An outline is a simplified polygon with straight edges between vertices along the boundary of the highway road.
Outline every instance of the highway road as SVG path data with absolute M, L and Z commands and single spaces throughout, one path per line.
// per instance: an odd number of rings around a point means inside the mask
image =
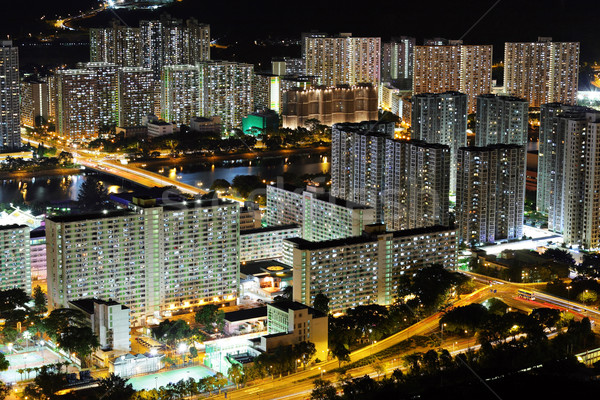
M 529 312 L 535 308 L 550 307 L 571 311 L 580 317 L 587 316 L 594 322 L 596 328 L 600 323 L 600 313 L 590 308 L 552 296 L 541 293 L 535 290 L 535 285 L 518 284 L 494 280 L 494 284 L 485 287 L 455 302 L 454 307 L 467 305 L 473 303 L 481 303 L 490 298 L 498 298 L 511 307 Z M 227 399 L 237 399 L 241 400 L 256 399 L 281 399 L 291 400 L 308 398 L 313 387 L 313 381 L 322 374 L 323 378 L 336 380 L 337 376 L 329 372 L 338 368 L 338 360 L 331 360 L 309 368 L 305 371 L 228 392 Z M 413 336 L 420 335 L 426 335 L 439 330 L 439 321 L 443 313 L 439 312 L 423 320 L 392 336 L 353 352 L 350 356 L 352 362 L 356 361 L 391 347 Z M 472 349 L 479 348 L 474 337 L 460 339 L 446 338 L 440 347 L 448 349 L 453 355 Z M 385 360 L 387 373 L 392 372 L 394 368 L 401 367 L 401 360 L 403 356 L 420 350 L 414 349 L 402 354 L 395 355 Z M 375 377 L 372 366 L 365 366 L 348 371 L 351 376 L 358 377 L 368 374 Z M 517 296 L 517 291 L 523 288 L 532 291 L 536 294 L 536 300 L 527 300 Z M 210 398 L 224 398 L 222 394 Z
M 208 192 L 197 187 L 174 180 L 157 173 L 152 172 L 136 167 L 122 164 L 117 160 L 108 159 L 104 154 L 83 149 L 74 149 L 52 141 L 58 152 L 65 151 L 73 154 L 75 163 L 94 170 L 133 182 L 146 187 L 154 187 L 173 186 L 178 189 L 183 193 L 194 195 L 202 195 Z M 40 146 L 40 141 L 23 134 L 22 141 L 36 146 Z

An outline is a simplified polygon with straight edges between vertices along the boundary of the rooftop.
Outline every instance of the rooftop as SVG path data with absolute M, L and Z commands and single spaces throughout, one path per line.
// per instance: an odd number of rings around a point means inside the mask
M 408 237 L 424 234 L 435 233 L 455 230 L 455 228 L 446 226 L 437 225 L 435 226 L 388 232 L 377 234 L 365 234 L 358 236 L 316 242 L 312 242 L 301 238 L 290 238 L 284 240 L 295 244 L 298 249 L 309 250 L 314 250 L 337 247 L 366 243 L 376 242 L 379 235 L 390 234 L 395 238 Z
M 225 313 L 225 320 L 231 322 L 236 322 L 265 317 L 263 318 L 267 318 L 267 306 L 262 306 L 264 307 L 259 307 L 255 308 L 238 310 L 238 311 L 229 312 Z
M 284 312 L 288 312 L 288 310 L 292 310 L 297 311 L 302 310 L 306 310 L 312 315 L 316 318 L 325 317 L 326 315 L 320 311 L 296 301 L 280 301 L 278 302 L 271 303 L 267 306 L 274 307 Z
M 126 216 L 132 216 L 137 215 L 129 210 L 106 210 L 104 211 L 78 214 L 74 214 L 48 217 L 46 221 L 51 221 L 57 223 L 66 223 L 99 219 L 103 219 L 119 217 Z
M 289 224 L 285 225 L 277 225 L 265 227 L 251 229 L 245 230 L 240 232 L 240 235 L 248 235 L 252 234 L 272 232 L 279 231 L 283 231 L 287 230 L 300 228 L 300 226 L 296 224 Z

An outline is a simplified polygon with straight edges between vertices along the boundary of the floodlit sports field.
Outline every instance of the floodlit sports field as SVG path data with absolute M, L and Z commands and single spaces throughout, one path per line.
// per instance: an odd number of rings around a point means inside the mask
M 193 366 L 193 367 L 171 370 L 163 372 L 136 377 L 129 379 L 129 381 L 135 390 L 150 390 L 158 387 L 165 386 L 169 383 L 175 383 L 181 380 L 186 380 L 190 378 L 197 380 L 207 376 L 216 374 L 213 371 L 203 366 Z
M 39 367 L 46 365 L 65 361 L 65 359 L 48 348 L 44 348 L 43 350 L 39 350 L 23 353 L 6 354 L 5 357 L 9 361 L 10 365 L 8 370 L 0 372 L 0 379 L 5 382 L 16 382 L 25 379 L 32 379 L 37 375 L 33 370 L 28 373 L 19 374 L 17 370 L 21 369 Z M 74 367 L 70 367 L 68 372 L 72 372 Z

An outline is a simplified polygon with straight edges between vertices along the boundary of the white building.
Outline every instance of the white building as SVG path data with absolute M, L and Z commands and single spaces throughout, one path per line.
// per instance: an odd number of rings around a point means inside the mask
M 112 300 L 107 301 L 98 299 L 81 299 L 69 301 L 69 307 L 77 309 L 85 313 L 91 321 L 91 327 L 100 344 L 100 348 L 105 351 L 110 350 L 129 352 L 131 350 L 130 335 L 130 309 L 119 303 Z
M 576 42 L 552 42 L 552 38 L 540 37 L 537 42 L 523 43 L 505 43 L 504 62 L 504 88 L 508 94 L 528 100 L 531 107 L 539 107 L 544 104 L 555 102 L 575 105 L 577 101 L 579 66 L 580 44 Z
M 132 322 L 136 325 L 143 324 L 147 317 L 170 315 L 174 311 L 211 303 L 233 304 L 237 296 L 239 276 L 239 206 L 235 203 L 219 200 L 184 201 L 159 204 L 153 199 L 134 198 L 131 209 L 104 213 L 51 217 L 46 220 L 48 273 L 48 292 L 50 308 L 65 307 L 69 301 L 93 297 L 118 301 L 131 309 Z
M 25 225 L 4 225 L 0 227 L 0 290 L 6 290 L 14 288 L 19 288 L 24 290 L 27 294 L 31 294 L 31 271 L 30 248 L 30 228 Z
M 247 230 L 240 232 L 240 262 L 244 262 L 268 259 L 280 259 L 283 255 L 283 240 L 289 238 L 300 237 L 302 233 L 302 228 L 296 224 L 284 225 L 272 226 Z
M 458 175 L 456 199 L 456 218 L 458 225 L 458 237 L 460 242 L 467 244 L 493 243 L 500 240 L 520 239 L 523 235 L 524 203 L 525 199 L 525 147 L 513 144 L 508 146 L 500 144 L 484 147 L 465 147 L 458 150 Z
M 361 233 L 365 225 L 372 224 L 375 220 L 374 210 L 369 207 L 334 197 L 325 192 L 323 188 L 308 186 L 306 190 L 300 191 L 286 185 L 280 186 L 267 185 L 267 226 L 273 226 L 287 224 L 299 224 L 302 228 L 302 237 L 307 240 L 316 241 L 340 238 L 357 235 Z
M 311 242 L 299 238 L 284 240 L 284 262 L 293 267 L 293 300 L 306 304 L 312 305 L 317 294 L 322 292 L 330 299 L 329 305 L 331 312 L 344 312 L 349 308 L 361 305 L 375 304 L 388 305 L 392 303 L 396 295 L 398 278 L 405 273 L 413 273 L 416 269 L 435 264 L 441 264 L 448 268 L 453 268 L 456 263 L 456 229 L 438 226 L 401 231 L 386 232 L 385 225 L 368 226 L 364 235 L 319 242 Z
M 195 115 L 214 116 L 220 117 L 224 128 L 228 131 L 233 128 L 241 128 L 243 118 L 250 114 L 254 111 L 252 90 L 253 76 L 253 65 L 228 61 L 204 61 L 197 64 L 201 91 L 200 100 L 200 112 Z
M 187 124 L 194 117 L 200 114 L 200 103 L 202 88 L 199 79 L 199 72 L 197 67 L 193 65 L 168 65 L 163 67 L 161 83 L 161 105 L 162 117 L 165 121 L 177 124 Z
M 527 100 L 515 97 L 507 96 L 498 96 L 491 94 L 477 96 L 476 129 L 476 145 L 480 147 L 496 144 L 511 144 L 526 145 L 528 140 L 529 113 L 529 105 Z
M 412 101 L 412 110 L 411 139 L 416 139 L 431 143 L 440 143 L 450 147 L 451 160 L 450 177 L 450 192 L 454 192 L 456 188 L 456 176 L 457 154 L 459 148 L 467 145 L 467 95 L 459 92 L 446 92 L 444 93 L 424 93 L 413 96 Z
M 12 41 L 0 41 L 0 101 L 3 105 L 0 109 L 0 150 L 9 150 L 15 148 L 21 147 L 20 116 L 20 86 L 19 67 L 18 48 L 13 46 Z
M 173 134 L 175 130 L 175 124 L 163 121 L 162 119 L 158 121 L 150 122 L 147 123 L 147 134 L 149 138 L 154 138 L 162 136 L 167 135 Z
M 350 34 L 344 33 L 337 36 L 306 35 L 303 41 L 305 66 L 307 75 L 319 77 L 320 85 L 331 86 L 342 84 L 354 85 L 360 83 L 370 83 L 375 87 L 379 84 L 380 78 L 381 38 L 377 37 L 354 37 Z

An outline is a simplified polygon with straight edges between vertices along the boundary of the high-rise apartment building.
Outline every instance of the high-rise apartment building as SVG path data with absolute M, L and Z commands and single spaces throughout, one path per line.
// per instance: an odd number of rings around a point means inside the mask
M 321 188 L 310 186 L 303 191 L 286 185 L 280 186 L 267 185 L 267 225 L 272 226 L 296 224 L 302 227 L 301 235 L 305 240 L 314 241 L 327 240 L 360 235 L 366 225 L 371 224 L 375 222 L 374 210 L 369 207 L 336 198 L 327 193 Z
M 357 123 L 363 121 L 377 120 L 378 116 L 378 94 L 372 84 L 358 84 L 353 86 L 343 85 L 332 87 L 325 87 L 319 86 L 306 89 L 294 88 L 285 92 L 283 96 L 282 115 L 282 127 L 293 129 L 304 127 L 307 120 L 316 119 L 321 123 L 328 126 L 341 123 Z
M 467 145 L 467 123 L 468 99 L 466 94 L 455 92 L 446 92 L 444 93 L 424 93 L 413 96 L 412 101 L 412 125 L 411 138 L 431 143 L 440 143 L 450 147 L 451 164 L 450 175 L 450 191 L 454 192 L 456 188 L 456 170 L 458 149 Z
M 504 58 L 504 85 L 506 93 L 528 100 L 531 107 L 539 107 L 544 104 L 555 102 L 570 104 L 576 104 L 578 85 L 580 44 L 575 42 L 552 42 L 551 38 L 539 37 L 538 42 L 526 43 L 506 43 Z
M 370 83 L 377 87 L 380 80 L 380 69 L 381 39 L 377 37 L 354 37 L 349 34 L 341 34 L 337 36 L 308 35 L 303 37 L 304 55 L 306 74 L 319 77 L 321 85 L 330 86 L 341 84 L 347 84 Z
M 378 223 L 383 221 L 383 194 L 385 182 L 384 174 L 385 170 L 385 152 L 386 140 L 394 136 L 394 123 L 379 123 L 375 121 L 370 122 L 335 124 L 332 128 L 331 192 L 333 196 L 360 204 L 367 205 L 375 209 L 375 219 Z
M 122 127 L 137 126 L 141 125 L 143 117 L 154 113 L 154 101 L 156 96 L 157 88 L 151 69 L 139 67 L 132 67 L 130 68 L 121 68 L 118 72 L 118 96 L 119 112 L 118 125 Z
M 197 67 L 193 65 L 168 65 L 163 68 L 161 84 L 161 103 L 162 117 L 165 121 L 177 124 L 189 124 L 192 118 L 200 115 L 200 101 L 202 90 L 199 79 L 199 71 Z
M 210 26 L 206 24 L 201 24 L 195 19 L 189 19 L 185 22 L 163 15 L 160 20 L 140 21 L 140 32 L 142 47 L 142 66 L 153 70 L 157 79 L 161 76 L 163 68 L 168 65 L 192 65 L 210 59 Z
M 383 43 L 381 55 L 381 82 L 393 82 L 402 89 L 412 89 L 412 85 L 414 64 L 414 48 L 416 44 L 415 38 L 403 36 L 399 38 L 394 38 L 389 42 Z
M 90 62 L 101 62 L 114 64 L 120 67 L 137 67 L 141 66 L 142 60 L 142 44 L 140 32 L 140 28 L 136 28 L 122 25 L 117 21 L 112 21 L 109 27 L 105 28 L 90 28 Z
M 19 65 L 18 48 L 13 46 L 12 41 L 0 41 L 0 101 L 1 105 L 0 112 L 0 149 L 12 149 L 21 147 L 20 120 L 20 88 Z
M 440 93 L 452 91 L 465 93 L 468 97 L 467 109 L 469 113 L 474 112 L 476 107 L 476 97 L 482 94 L 490 93 L 492 86 L 492 45 L 462 45 L 462 41 L 451 41 L 449 45 L 431 44 L 433 45 L 416 46 L 414 52 L 414 64 L 413 93 L 417 95 L 423 93 Z
M 477 96 L 476 130 L 476 145 L 480 147 L 496 144 L 511 144 L 526 145 L 528 138 L 528 114 L 529 108 L 527 100 L 509 96 L 498 96 L 491 94 Z
M 48 83 L 37 79 L 31 79 L 22 83 L 21 98 L 21 124 L 28 127 L 32 128 L 43 122 L 48 120 L 50 116 L 50 99 Z
M 96 75 L 93 71 L 85 69 L 70 69 L 68 70 L 60 70 L 56 72 L 57 88 L 56 125 L 58 133 L 72 140 L 77 140 L 90 139 L 97 136 L 98 130 L 96 83 Z
M 5 225 L 0 227 L 0 290 L 6 290 L 16 288 L 23 289 L 26 293 L 31 294 L 31 272 L 30 249 L 30 227 L 23 225 Z
M 57 131 L 72 140 L 89 140 L 95 138 L 100 131 L 108 131 L 110 127 L 116 126 L 118 121 L 118 105 L 117 86 L 118 78 L 116 65 L 102 62 L 92 62 L 88 63 L 80 63 L 77 69 L 60 70 L 56 72 L 57 86 Z
M 275 259 L 281 259 L 283 255 L 283 240 L 288 238 L 299 237 L 302 235 L 302 227 L 296 224 L 282 225 L 264 227 L 240 231 L 240 263 L 262 260 Z
M 571 114 L 576 113 L 583 114 L 595 112 L 587 108 L 559 103 L 550 103 L 541 105 L 540 110 L 539 144 L 537 185 L 536 196 L 536 206 L 537 210 L 548 215 L 549 230 L 562 232 L 562 196 L 564 157 L 565 134 L 564 130 L 559 130 L 558 117 L 564 114 Z
M 384 221 L 389 230 L 395 231 L 439 225 L 448 225 L 449 217 L 450 150 L 448 146 L 439 144 L 431 144 L 414 140 L 408 141 L 392 139 L 386 139 L 383 200 Z
M 199 85 L 201 90 L 200 103 L 200 111 L 203 116 L 220 116 L 224 128 L 228 131 L 233 128 L 241 128 L 243 118 L 254 111 L 252 90 L 253 74 L 253 65 L 249 64 L 226 61 L 204 61 L 197 65 L 199 73 Z
M 51 308 L 66 307 L 69 301 L 86 298 L 112 299 L 130 307 L 133 320 L 138 324 L 144 323 L 147 317 L 168 315 L 174 311 L 211 303 L 232 303 L 237 297 L 239 257 L 239 206 L 235 203 L 219 200 L 180 201 L 167 204 L 158 204 L 152 199 L 134 198 L 132 209 L 93 214 L 53 217 L 46 219 L 49 304 Z
M 387 305 L 392 304 L 396 296 L 399 277 L 405 274 L 413 274 L 417 269 L 435 264 L 441 264 L 448 268 L 453 268 L 456 264 L 456 229 L 438 226 L 401 231 L 387 232 L 384 226 L 369 226 L 364 235 L 341 239 L 317 242 L 312 242 L 298 238 L 284 240 L 284 261 L 293 267 L 293 299 L 304 304 L 312 305 L 317 294 L 322 293 L 328 297 L 331 312 L 343 312 L 350 308 L 362 305 L 374 304 Z
M 458 174 L 456 198 L 456 218 L 458 225 L 458 241 L 466 244 L 493 243 L 499 240 L 521 239 L 523 232 L 525 184 L 525 146 L 499 144 L 485 147 L 463 147 L 458 150 Z
M 541 106 L 540 143 L 540 157 L 538 167 L 538 206 L 541 211 L 548 213 L 548 229 L 563 234 L 564 242 L 570 245 L 575 245 L 588 249 L 596 249 L 600 247 L 600 195 L 600 172 L 597 167 L 600 162 L 600 152 L 597 147 L 600 140 L 600 112 L 588 108 L 554 103 Z

